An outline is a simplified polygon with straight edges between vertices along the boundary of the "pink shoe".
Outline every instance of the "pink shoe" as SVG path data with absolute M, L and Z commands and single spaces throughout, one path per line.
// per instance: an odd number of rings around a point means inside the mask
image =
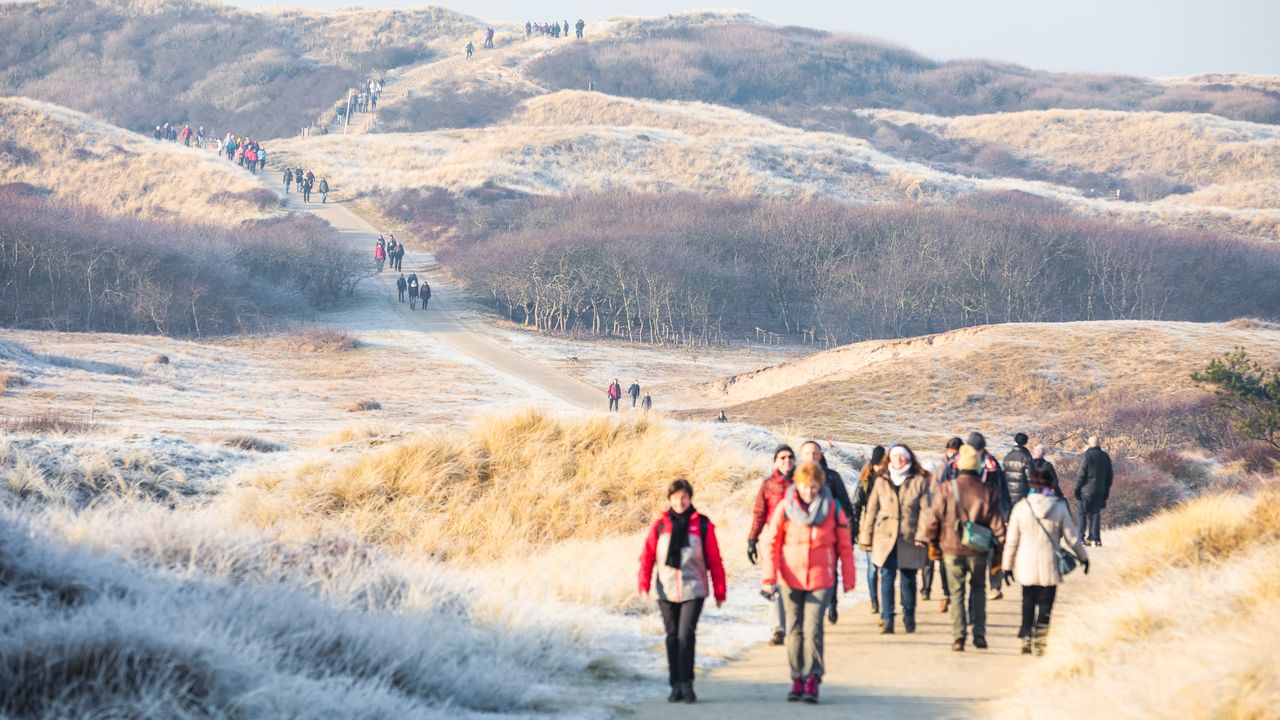
M 794 679 L 791 689 L 787 697 L 787 702 L 794 702 L 800 700 L 804 692 L 804 688 L 805 682 L 801 679 Z
M 801 696 L 801 700 L 806 703 L 813 704 L 817 704 L 818 700 L 820 680 L 816 675 L 810 675 L 806 680 L 804 684 L 804 691 Z

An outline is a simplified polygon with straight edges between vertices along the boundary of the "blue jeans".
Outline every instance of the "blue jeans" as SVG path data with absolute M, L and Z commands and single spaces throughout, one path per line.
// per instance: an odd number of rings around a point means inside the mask
M 1100 542 L 1100 523 L 1101 509 L 1094 512 L 1081 511 L 1082 523 L 1081 535 L 1084 540 L 1095 542 Z
M 895 575 L 900 575 L 900 581 L 902 596 L 902 603 L 904 616 L 914 616 L 916 607 L 916 589 L 917 569 L 899 569 L 896 546 L 879 570 L 881 601 L 880 606 L 882 619 L 888 622 L 892 622 L 894 617 L 895 603 L 894 585 Z
M 868 591 L 870 600 L 874 602 L 876 600 L 878 589 L 877 580 L 878 570 L 871 560 L 871 552 L 869 551 L 862 551 L 866 565 L 866 584 Z

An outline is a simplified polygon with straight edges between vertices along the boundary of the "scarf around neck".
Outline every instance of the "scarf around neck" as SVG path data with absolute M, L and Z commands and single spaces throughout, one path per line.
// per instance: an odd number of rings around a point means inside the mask
M 912 467 L 909 465 L 901 470 L 897 470 L 891 467 L 889 469 L 889 476 L 892 483 L 895 487 L 901 487 L 904 483 L 911 475 Z
M 824 486 L 819 493 L 809 505 L 807 509 L 803 507 L 794 483 L 787 491 L 784 501 L 784 511 L 789 520 L 805 526 L 816 526 L 822 524 L 831 510 L 832 496 L 830 489 Z
M 689 545 L 690 520 L 694 511 L 692 504 L 682 513 L 677 513 L 669 509 L 667 514 L 672 526 L 670 536 L 665 565 L 672 568 L 679 569 L 681 565 L 683 549 Z

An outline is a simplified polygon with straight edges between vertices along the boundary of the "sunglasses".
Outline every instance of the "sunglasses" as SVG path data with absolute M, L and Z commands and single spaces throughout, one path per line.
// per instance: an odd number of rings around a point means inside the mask
M 792 455 L 781 455 L 776 459 L 783 460 L 794 460 L 794 456 Z

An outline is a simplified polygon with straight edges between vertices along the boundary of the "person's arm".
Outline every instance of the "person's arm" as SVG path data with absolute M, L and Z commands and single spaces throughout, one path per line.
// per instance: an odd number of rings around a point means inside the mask
M 783 504 L 779 503 L 775 508 L 768 523 L 769 531 L 766 535 L 769 539 L 764 548 L 764 553 L 762 565 L 762 585 L 770 589 L 777 584 L 778 577 L 785 538 L 785 510 Z
M 714 526 L 708 519 L 707 526 L 709 536 L 705 539 L 707 552 L 708 567 L 711 577 L 714 596 L 717 605 L 723 604 L 726 600 L 727 592 L 726 576 Z
M 643 595 L 648 595 L 651 587 L 653 570 L 656 563 L 656 551 L 662 523 L 661 518 L 652 525 L 640 557 L 640 566 L 638 578 L 638 592 Z
M 768 510 L 765 489 L 766 480 L 761 486 L 754 501 L 752 513 L 753 519 L 751 529 L 747 540 L 754 541 L 758 539 L 765 525 L 768 521 Z
M 1083 538 L 1067 507 L 1065 499 L 1061 503 L 1061 520 L 1062 534 L 1078 559 L 1087 563 L 1088 555 L 1083 542 Z
M 996 506 L 998 498 L 992 491 L 989 496 L 988 504 L 990 519 L 989 525 L 996 539 L 997 545 L 1003 545 L 1005 541 L 1007 526 L 1003 515 Z
M 863 521 L 861 524 L 859 536 L 859 544 L 866 549 L 872 545 L 872 536 L 875 525 L 875 519 L 878 513 L 880 503 L 878 495 L 873 485 L 872 493 L 870 492 L 866 506 Z
M 921 521 L 917 529 L 916 541 L 925 545 L 939 543 L 939 532 L 941 525 L 941 518 L 947 496 L 940 485 L 937 492 L 933 497 L 928 507 L 922 512 Z
M 1030 507 L 1020 507 L 1011 513 L 1010 522 L 1008 527 L 1007 538 L 1004 546 L 1001 567 L 1006 570 L 1012 570 L 1014 566 L 1014 560 L 1020 540 L 1020 523 L 1018 519 L 1018 514 L 1030 511 Z
M 837 555 L 840 565 L 840 574 L 844 591 L 849 592 L 855 588 L 858 574 L 853 552 L 851 529 L 849 524 L 843 514 L 838 513 L 836 520 Z

